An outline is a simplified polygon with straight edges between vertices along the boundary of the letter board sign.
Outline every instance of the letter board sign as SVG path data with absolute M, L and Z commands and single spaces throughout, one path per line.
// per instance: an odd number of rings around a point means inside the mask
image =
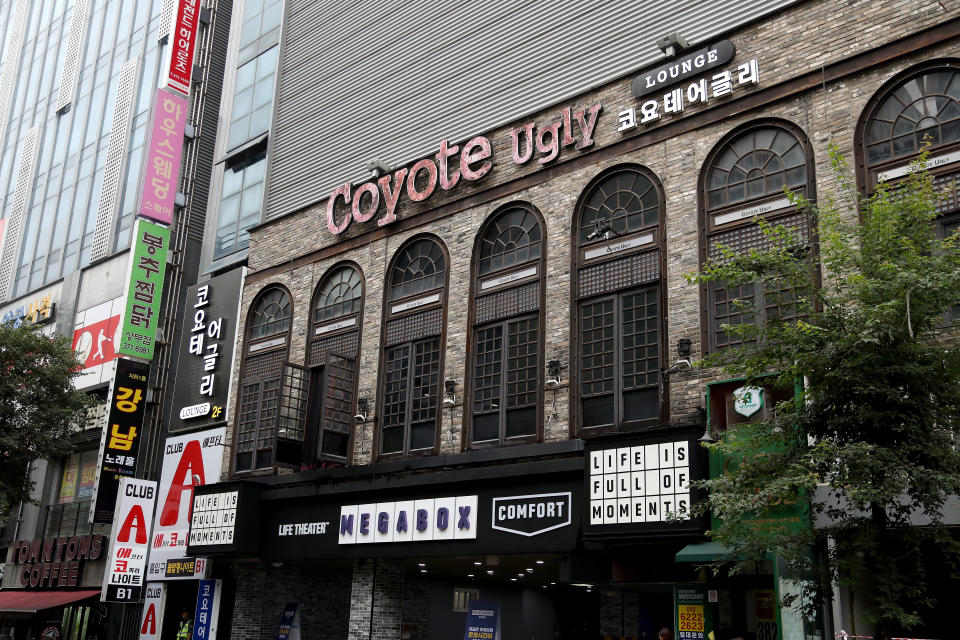
M 704 476 L 705 457 L 693 431 L 676 431 L 655 436 L 589 441 L 585 447 L 586 477 L 584 528 L 586 537 L 644 533 L 656 534 L 661 533 L 702 531 L 702 518 L 693 518 L 689 512 L 698 495 L 689 483 Z

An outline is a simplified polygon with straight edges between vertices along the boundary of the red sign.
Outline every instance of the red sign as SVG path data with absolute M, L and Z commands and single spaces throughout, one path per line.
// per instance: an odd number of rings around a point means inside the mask
M 199 11 L 199 0 L 180 0 L 178 4 L 177 18 L 171 36 L 171 54 L 167 85 L 184 95 L 189 96 L 198 23 Z
M 83 368 L 85 369 L 108 362 L 116 358 L 114 350 L 114 339 L 121 315 L 114 316 L 74 330 L 73 339 L 73 349 L 84 358 Z

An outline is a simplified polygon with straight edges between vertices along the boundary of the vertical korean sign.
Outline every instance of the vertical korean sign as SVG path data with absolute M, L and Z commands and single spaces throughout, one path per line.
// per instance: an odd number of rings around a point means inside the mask
M 186 96 L 189 96 L 193 67 L 193 62 L 197 36 L 200 0 L 179 0 L 171 37 L 170 63 L 168 72 L 167 85 Z
M 149 372 L 148 364 L 120 358 L 117 362 L 117 366 L 110 397 L 110 403 L 106 426 L 103 431 L 92 515 L 92 523 L 112 523 L 120 480 L 124 477 L 133 477 L 135 472 L 139 445 L 139 431 L 142 427 Z
M 139 602 L 142 594 L 157 483 L 153 481 L 131 478 L 121 478 L 116 513 L 110 538 L 110 553 L 101 593 L 101 602 Z
M 159 316 L 166 266 L 166 258 L 170 240 L 170 229 L 139 219 L 135 225 L 125 309 L 121 330 L 120 343 L 116 348 L 117 353 L 149 360 L 153 357 L 157 324 Z
M 216 636 L 222 580 L 209 580 L 203 579 L 199 584 L 196 609 L 194 617 L 192 640 L 215 640 Z
M 152 133 L 143 175 L 139 215 L 167 225 L 172 223 L 174 206 L 179 177 L 183 146 L 183 138 L 187 118 L 188 102 L 186 98 L 171 93 L 163 89 L 157 89 L 154 101 Z
M 171 437 L 166 440 L 160 480 L 157 506 L 147 578 L 151 581 L 203 578 L 206 571 L 206 559 L 187 557 L 186 553 L 189 535 L 193 489 L 219 480 L 223 456 L 224 426 L 187 435 Z

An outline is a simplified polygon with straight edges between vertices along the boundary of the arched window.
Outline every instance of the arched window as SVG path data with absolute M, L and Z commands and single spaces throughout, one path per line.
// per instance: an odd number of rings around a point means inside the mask
M 796 127 L 786 122 L 772 121 L 751 124 L 728 135 L 715 147 L 706 160 L 700 179 L 704 246 L 703 257 L 711 261 L 722 260 L 721 245 L 739 251 L 767 247 L 767 241 L 754 220 L 758 216 L 795 230 L 802 243 L 810 242 L 810 230 L 807 216 L 792 206 L 783 191 L 785 186 L 812 199 L 814 195 L 812 160 L 806 136 Z M 763 323 L 768 316 L 796 317 L 793 305 L 797 293 L 790 288 L 753 284 L 729 288 L 722 283 L 712 283 L 705 288 L 704 346 L 713 351 L 741 344 L 740 338 L 722 329 L 723 324 Z
M 288 354 L 291 307 L 290 297 L 286 290 L 278 286 L 271 286 L 259 293 L 250 308 L 247 322 L 243 364 L 240 377 L 236 434 L 236 472 L 272 467 L 275 463 L 276 446 L 281 402 L 281 379 Z
M 868 117 L 861 125 L 866 164 L 872 169 L 890 162 L 900 164 L 913 158 L 925 143 L 929 143 L 931 152 L 960 143 L 960 72 L 952 68 L 931 68 L 915 73 L 908 78 L 899 80 L 878 95 L 867 108 Z
M 421 236 L 408 242 L 398 250 L 388 270 L 381 366 L 380 418 L 379 446 L 381 455 L 435 452 L 439 427 L 439 400 L 443 355 L 442 335 L 445 322 L 447 267 L 446 252 L 437 239 Z
M 541 311 L 544 231 L 539 213 L 527 204 L 512 204 L 494 214 L 481 229 L 476 242 L 474 271 L 470 385 L 471 391 L 469 440 L 472 446 L 495 445 L 534 440 L 538 436 L 542 359 Z
M 664 214 L 662 190 L 655 175 L 644 167 L 629 165 L 608 169 L 594 179 L 579 198 L 573 230 L 575 280 L 572 297 L 577 308 L 572 316 L 578 352 L 572 374 L 576 396 L 572 408 L 581 435 L 590 435 L 651 425 L 666 419 L 667 401 L 662 376 L 665 329 L 662 278 L 664 241 L 660 223 Z
M 949 67 L 942 61 L 932 61 L 894 77 L 872 97 L 860 118 L 856 134 L 857 149 L 861 160 L 861 183 L 866 192 L 872 192 L 881 179 L 893 186 L 908 173 L 909 165 L 924 146 L 928 145 L 930 173 L 936 190 L 943 196 L 938 205 L 940 216 L 935 223 L 935 232 L 942 237 L 948 237 L 960 227 L 960 115 L 960 74 L 955 61 Z M 952 324 L 960 321 L 960 305 L 955 305 L 947 311 L 945 322 Z
M 359 270 L 353 265 L 334 266 L 322 279 L 316 288 L 312 310 L 312 326 L 307 355 L 310 398 L 306 412 L 306 459 L 339 462 L 347 462 L 354 423 L 356 387 L 356 365 L 360 340 L 361 314 L 363 306 L 363 282 Z

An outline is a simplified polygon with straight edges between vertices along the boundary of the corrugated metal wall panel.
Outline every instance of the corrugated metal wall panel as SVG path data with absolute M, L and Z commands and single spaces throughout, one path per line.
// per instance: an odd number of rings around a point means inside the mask
M 545 1 L 444 4 L 438 12 L 436 3 L 426 0 L 396 3 L 362 0 L 349 4 L 289 0 L 287 4 L 269 166 L 266 219 L 276 217 L 319 201 L 340 183 L 367 179 L 366 163 L 377 157 L 393 168 L 436 150 L 442 137 L 455 142 L 497 127 L 652 64 L 664 57 L 654 44 L 661 37 L 678 31 L 693 45 L 798 2 L 794 0 L 696 2 L 692 0 L 633 0 L 616 3 L 553 3 Z
M 0 302 L 7 301 L 10 297 L 12 286 L 15 279 L 15 271 L 19 256 L 20 245 L 23 234 L 25 214 L 30 205 L 30 198 L 33 193 L 38 143 L 44 125 L 35 125 L 24 134 L 21 140 L 21 154 L 20 163 L 17 170 L 13 201 L 7 215 L 5 238 L 0 243 Z
M 89 8 L 89 0 L 76 0 L 69 29 L 66 52 L 61 70 L 60 83 L 55 108 L 57 113 L 72 103 L 80 72 L 80 60 L 83 48 L 86 44 L 86 30 L 88 22 Z
M 13 22 L 3 59 L 3 66 L 0 72 L 0 151 L 4 150 L 6 143 L 6 134 L 11 107 L 17 82 L 23 45 L 23 40 L 27 25 L 27 21 L 30 4 L 29 0 L 17 0 L 12 17 Z
M 129 60 L 122 66 L 116 86 L 115 104 L 107 150 L 106 163 L 95 225 L 91 254 L 91 263 L 106 256 L 111 248 L 117 216 L 122 183 L 128 150 L 127 140 L 130 134 L 136 95 L 136 82 L 141 58 L 137 57 Z

